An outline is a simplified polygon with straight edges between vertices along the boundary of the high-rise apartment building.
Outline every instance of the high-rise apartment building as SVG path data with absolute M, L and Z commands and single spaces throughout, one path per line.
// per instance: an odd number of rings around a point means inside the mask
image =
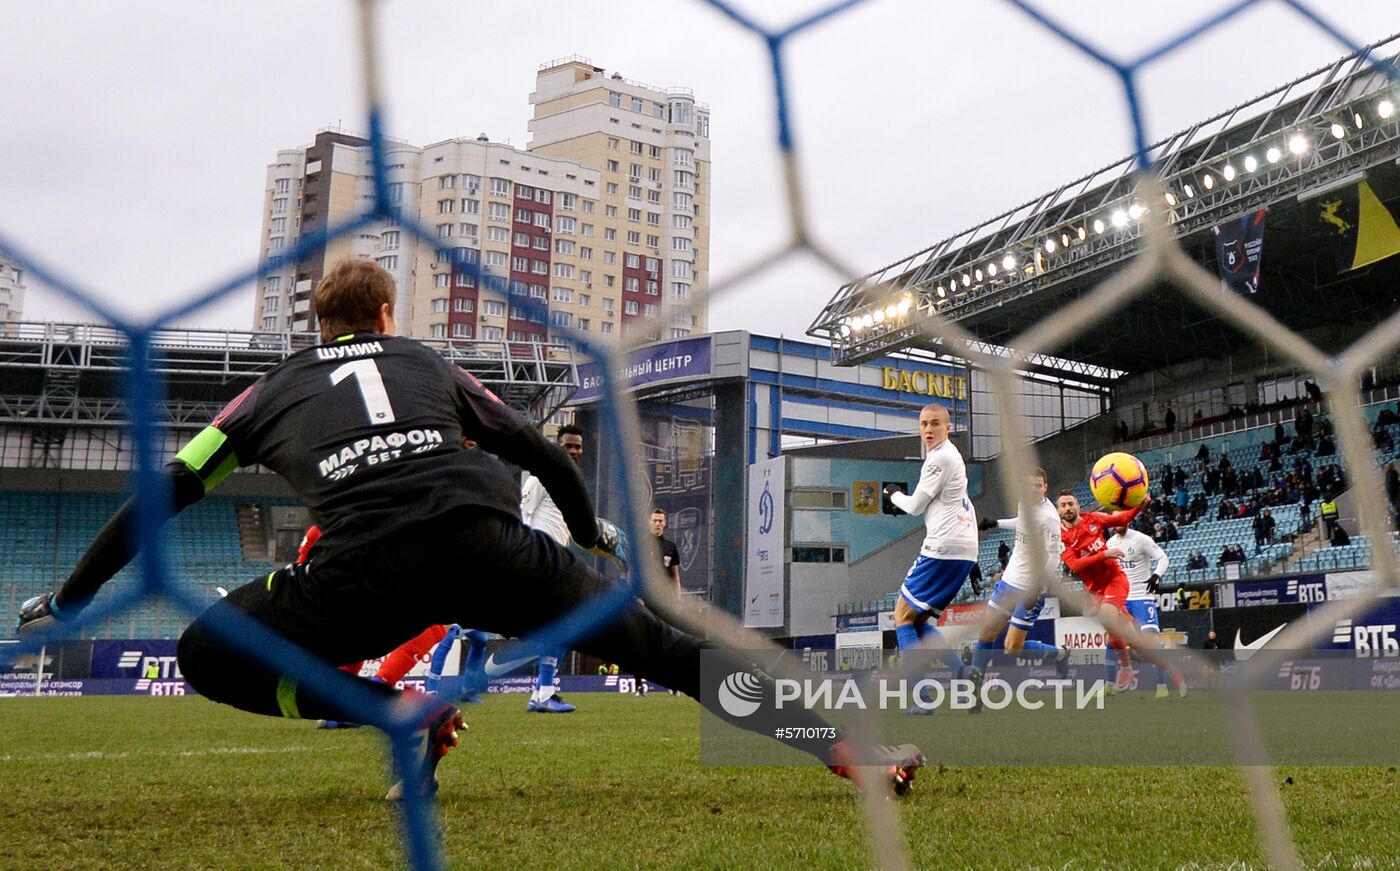
M 385 149 L 390 200 L 432 235 L 421 241 L 390 220 L 373 222 L 300 263 L 290 264 L 259 282 L 253 327 L 266 330 L 312 330 L 311 292 L 330 264 L 348 255 L 374 258 L 394 275 L 400 292 L 396 313 L 402 331 L 419 337 L 543 340 L 554 328 L 571 327 L 607 335 L 670 338 L 705 330 L 705 316 L 675 311 L 708 276 L 708 110 L 686 90 L 661 90 L 629 82 L 578 59 L 542 66 L 537 78 L 531 149 L 522 150 L 481 137 L 448 140 L 421 147 L 391 140 Z M 308 233 L 339 225 L 365 210 L 372 199 L 369 152 L 365 139 L 326 129 L 309 147 L 281 152 L 267 174 L 262 256 L 270 259 Z M 480 283 L 453 264 L 483 265 L 495 280 Z M 512 303 L 530 297 L 548 308 L 544 316 Z
M 529 125 L 531 153 L 570 159 L 601 170 L 599 209 L 604 234 L 595 247 L 604 257 L 595 273 L 602 276 L 609 298 L 620 282 L 621 328 L 624 334 L 667 338 L 706 330 L 705 316 L 676 312 L 708 278 L 708 198 L 710 162 L 708 105 L 697 103 L 690 88 L 659 89 L 610 74 L 584 59 L 571 58 L 547 64 L 539 70 L 531 100 L 535 112 Z M 572 311 L 567 303 L 561 303 L 560 311 Z M 581 309 L 575 317 L 588 317 Z
M 17 263 L 0 255 L 0 323 L 16 322 L 22 319 L 25 289 L 23 270 Z

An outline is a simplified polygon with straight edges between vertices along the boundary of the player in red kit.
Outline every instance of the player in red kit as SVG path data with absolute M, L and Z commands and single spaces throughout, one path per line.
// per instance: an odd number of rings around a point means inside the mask
M 1132 623 L 1125 607 L 1129 591 L 1129 582 L 1118 561 L 1123 555 L 1121 551 L 1107 547 L 1104 536 L 1105 529 L 1128 526 L 1149 500 L 1130 510 L 1115 513 L 1093 512 L 1081 513 L 1079 501 L 1071 490 L 1060 491 L 1056 504 L 1061 520 L 1062 559 L 1072 572 L 1084 582 L 1086 590 L 1098 604 L 1100 620 L 1107 626 L 1112 622 L 1112 612 L 1117 612 L 1120 619 Z M 1137 647 L 1141 656 L 1171 675 L 1180 695 L 1185 696 L 1186 684 L 1179 670 L 1169 664 L 1159 652 L 1155 639 L 1145 637 Z M 1126 670 L 1130 665 L 1126 641 L 1111 630 L 1108 634 L 1109 645 L 1116 653 L 1118 667 Z M 1117 670 L 1110 668 L 1110 686 L 1118 675 Z

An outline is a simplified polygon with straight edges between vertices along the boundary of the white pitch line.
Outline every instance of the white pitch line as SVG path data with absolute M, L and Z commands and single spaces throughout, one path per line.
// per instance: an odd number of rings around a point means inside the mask
M 111 760 L 139 757 L 188 757 L 230 755 L 258 755 L 313 752 L 326 752 L 343 748 L 328 746 L 311 746 L 259 747 L 214 747 L 176 751 L 81 751 L 66 753 L 32 754 L 10 754 L 0 755 L 0 762 L 13 762 L 64 760 L 70 761 Z

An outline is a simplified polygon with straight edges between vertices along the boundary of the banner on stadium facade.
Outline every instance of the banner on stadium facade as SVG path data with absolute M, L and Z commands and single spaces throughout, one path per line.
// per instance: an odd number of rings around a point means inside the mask
M 624 391 L 651 384 L 707 376 L 712 372 L 711 337 L 705 336 L 652 345 L 630 352 L 625 362 L 614 374 L 618 388 Z M 580 388 L 569 399 L 570 404 L 598 399 L 604 391 L 601 363 L 595 361 L 579 365 L 578 370 Z
M 1324 575 L 1305 575 L 1296 577 L 1237 582 L 1231 585 L 1233 598 L 1229 607 L 1247 607 L 1284 604 L 1322 602 L 1327 599 Z M 1221 589 L 1221 598 L 1223 607 L 1227 598 L 1226 591 Z
M 1213 233 L 1222 285 L 1226 288 L 1247 295 L 1254 294 L 1259 290 L 1265 220 L 1267 209 L 1262 208 L 1257 211 L 1213 227 Z
M 882 500 L 881 486 L 879 482 L 873 481 L 855 481 L 852 486 L 853 492 L 852 509 L 854 513 L 862 515 L 874 515 L 880 512 Z
M 1211 627 L 1215 631 L 1222 650 L 1233 650 L 1235 660 L 1246 660 L 1256 651 L 1265 647 L 1290 624 L 1306 618 L 1307 606 L 1299 604 L 1279 604 L 1242 607 L 1217 608 L 1210 613 Z
M 1366 180 L 1322 196 L 1313 201 L 1318 225 L 1331 243 L 1338 273 L 1353 270 L 1400 253 L 1400 230 L 1392 213 L 1376 195 Z
M 1377 595 L 1391 597 L 1400 596 L 1400 591 L 1392 587 L 1377 591 L 1371 589 L 1377 575 L 1370 571 L 1358 571 L 1356 572 L 1340 572 L 1327 574 L 1325 580 L 1326 600 L 1348 599 L 1357 598 L 1367 595 Z
M 748 485 L 744 625 L 748 627 L 780 627 L 784 624 L 785 544 L 785 457 L 779 457 L 754 463 L 748 467 Z
M 852 631 L 876 629 L 883 631 L 893 631 L 895 627 L 894 618 L 893 609 L 877 612 L 866 612 L 850 614 L 836 615 L 836 631 Z
M 883 645 L 883 633 L 875 628 L 871 630 L 839 632 L 835 636 L 835 643 L 836 649 L 841 649 L 857 647 L 881 649 Z
M 1103 649 L 1107 644 L 1107 632 L 1098 620 L 1090 617 L 1060 617 L 1054 621 L 1055 645 L 1072 649 Z
M 48 696 L 130 695 L 171 696 L 197 695 L 196 691 L 184 680 L 139 682 L 132 679 L 92 679 L 70 680 L 44 679 L 37 694 Z M 597 692 L 632 693 L 637 687 L 637 678 L 632 675 L 560 675 L 556 679 L 559 690 L 566 693 Z M 534 691 L 535 675 L 527 674 L 489 679 L 486 692 L 493 694 L 527 694 Z M 0 696 L 35 696 L 35 681 L 31 678 L 27 680 L 0 680 Z M 405 687 L 422 692 L 426 685 L 422 678 L 408 678 L 402 683 Z M 648 689 L 665 690 L 660 684 L 647 681 Z
M 183 679 L 177 664 L 177 640 L 141 640 L 93 641 L 90 677 L 97 679 L 150 679 L 173 680 Z
M 937 624 L 941 627 L 947 625 L 955 626 L 959 625 L 980 624 L 985 616 L 986 608 L 986 602 L 977 602 L 975 603 L 961 603 L 949 605 L 938 619 Z
M 1355 617 L 1336 620 L 1329 628 L 1330 632 L 1316 646 L 1321 649 L 1355 650 L 1358 657 L 1378 657 L 1395 658 L 1400 655 L 1400 599 L 1392 597 L 1378 600 L 1376 604 Z M 1319 604 L 1309 614 L 1310 619 L 1318 614 Z
M 650 505 L 666 510 L 668 517 L 664 537 L 675 543 L 680 556 L 680 572 L 682 591 L 703 595 L 708 592 L 711 573 L 711 535 L 710 522 L 713 469 L 713 459 L 707 446 L 711 429 L 707 422 L 686 416 L 668 406 L 663 413 L 655 413 L 644 404 L 640 408 L 644 439 L 651 439 L 662 448 L 661 456 L 639 460 L 639 470 L 650 491 Z
M 1162 643 L 1164 647 L 1177 648 L 1191 647 L 1198 648 L 1203 646 L 1211 629 L 1211 612 L 1207 610 L 1195 610 L 1181 609 L 1168 612 L 1159 611 L 1159 623 Z

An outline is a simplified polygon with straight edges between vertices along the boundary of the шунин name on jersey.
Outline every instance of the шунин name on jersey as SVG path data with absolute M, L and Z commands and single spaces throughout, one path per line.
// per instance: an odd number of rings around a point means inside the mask
M 412 447 L 411 453 L 418 453 L 444 443 L 444 439 L 440 431 L 435 429 L 415 429 L 405 432 L 394 432 L 386 435 L 360 439 L 330 454 L 318 464 L 322 477 L 340 478 L 354 469 L 350 464 L 367 454 L 371 455 L 371 464 L 396 458 L 404 447 Z
M 384 350 L 380 342 L 374 341 L 342 345 L 335 345 L 315 348 L 319 359 L 326 360 L 365 356 L 380 353 Z

